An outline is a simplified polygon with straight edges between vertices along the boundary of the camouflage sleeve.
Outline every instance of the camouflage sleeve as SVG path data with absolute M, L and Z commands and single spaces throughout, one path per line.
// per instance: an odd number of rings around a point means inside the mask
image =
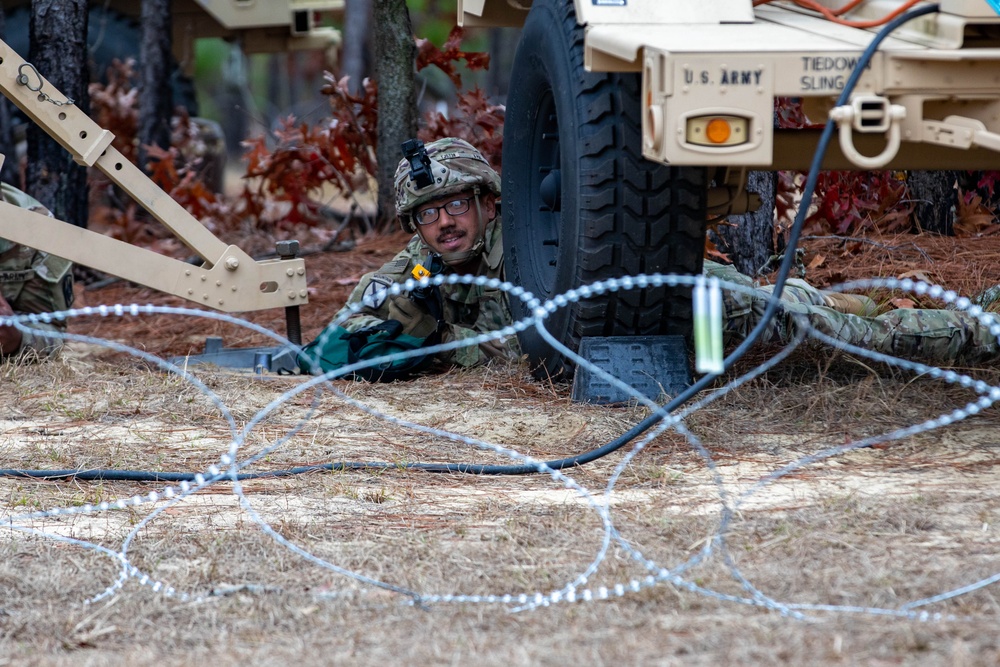
M 376 325 L 390 318 L 388 310 L 388 301 L 383 294 L 390 288 L 393 282 L 403 282 L 405 277 L 392 274 L 371 273 L 365 275 L 352 292 L 345 307 L 338 312 L 336 318 L 347 317 L 340 325 L 349 331 L 356 331 Z M 437 355 L 441 361 L 467 367 L 479 365 L 496 358 L 515 359 L 521 355 L 516 336 L 510 336 L 501 339 L 463 347 Z M 509 310 L 497 299 L 486 298 L 480 301 L 480 312 L 474 327 L 465 327 L 455 324 L 447 324 L 442 336 L 442 342 L 472 339 L 484 333 L 499 330 L 510 323 Z M 366 303 L 358 313 L 350 314 L 350 304 Z
M 462 347 L 439 355 L 442 360 L 464 367 L 469 367 L 484 364 L 494 359 L 516 360 L 520 355 L 520 350 L 516 336 L 508 336 L 501 339 L 487 341 L 479 344 Z M 443 337 L 443 342 L 450 342 L 454 340 L 466 340 L 474 338 L 485 332 L 456 325 L 449 325 Z
M 419 238 L 415 236 L 405 248 L 377 271 L 364 275 L 352 292 L 345 305 L 335 316 L 334 321 L 347 317 L 340 325 L 350 331 L 357 331 L 380 323 L 388 319 L 388 291 L 394 283 L 402 283 L 410 276 L 410 271 L 420 259 L 420 245 Z M 362 304 L 362 308 L 355 313 L 351 313 L 351 305 Z
M 415 236 L 404 250 L 377 271 L 364 275 L 352 292 L 343 308 L 336 314 L 334 321 L 345 318 L 339 325 L 350 331 L 356 331 L 379 324 L 390 319 L 388 293 L 393 284 L 405 282 L 414 266 L 422 260 L 420 239 Z M 511 324 L 511 317 L 505 294 L 498 290 L 486 290 L 475 299 L 478 305 L 478 315 L 472 328 L 449 323 L 442 335 L 443 342 L 472 339 L 486 332 L 496 331 Z M 477 346 L 467 346 L 437 355 L 441 361 L 467 367 L 484 363 L 495 358 L 517 359 L 521 353 L 515 336 L 510 336 L 498 341 L 488 341 Z M 351 305 L 362 305 L 357 312 L 351 313 Z
M 32 274 L 16 291 L 16 296 L 8 300 L 10 306 L 15 313 L 31 314 L 44 313 L 66 310 L 72 306 L 73 298 L 72 264 L 67 260 L 44 253 L 35 251 L 30 260 L 30 267 Z M 66 322 L 62 320 L 49 323 L 35 323 L 30 326 L 39 332 L 22 332 L 22 342 L 17 354 L 34 351 L 41 355 L 50 355 L 61 349 L 63 338 L 46 333 L 63 333 L 66 329 Z M 9 203 L 25 209 L 51 216 L 50 212 L 37 199 L 6 183 L 1 183 L 0 188 L 0 198 Z
M 334 317 L 334 321 L 346 318 L 339 325 L 350 331 L 356 331 L 379 323 L 388 319 L 387 299 L 384 293 L 389 289 L 394 282 L 402 282 L 393 280 L 389 276 L 372 272 L 364 275 L 352 292 L 344 307 L 339 310 Z M 366 304 L 356 312 L 352 312 L 351 305 Z
M 1000 342 L 989 326 L 985 326 L 976 318 L 962 311 L 938 309 L 895 309 L 873 318 L 843 313 L 830 308 L 805 306 L 801 304 L 788 304 L 786 311 L 804 313 L 812 327 L 837 340 L 893 356 L 945 365 L 960 363 L 975 364 L 1000 358 Z M 989 313 L 988 317 L 994 321 L 994 326 L 1000 329 L 1000 315 Z
M 72 264 L 67 260 L 40 252 L 35 255 L 32 265 L 35 275 L 24 284 L 17 297 L 9 306 L 17 313 L 47 313 L 65 310 L 72 306 L 73 292 Z M 66 332 L 66 320 L 55 320 L 50 323 L 31 323 L 32 332 L 22 331 L 22 342 L 18 354 L 33 351 L 43 356 L 48 356 L 60 351 L 63 342 L 61 337 L 45 334 Z
M 479 313 L 474 327 L 470 328 L 450 324 L 442 339 L 446 342 L 457 340 L 468 340 L 489 332 L 497 331 L 511 324 L 512 320 L 505 294 L 497 290 L 484 293 L 479 302 Z M 440 355 L 443 360 L 465 367 L 480 365 L 494 359 L 514 360 L 520 357 L 521 353 L 516 336 L 507 336 L 497 340 L 491 340 L 475 345 L 466 346 Z
M 760 286 L 751 278 L 741 273 L 733 266 L 720 264 L 705 260 L 703 269 L 707 275 L 748 288 L 750 293 L 728 289 L 723 290 L 723 313 L 725 334 L 728 341 L 745 339 L 761 320 L 773 292 L 773 285 Z M 822 306 L 824 301 L 821 293 L 804 281 L 797 279 L 791 279 L 787 281 L 781 297 L 782 302 Z M 789 322 L 777 316 L 770 324 L 763 334 L 763 341 L 788 343 L 793 339 L 795 334 L 794 321 Z
M 800 280 L 789 281 L 781 298 L 781 307 L 763 334 L 763 341 L 787 343 L 794 339 L 803 319 L 812 327 L 824 334 L 842 342 L 889 355 L 941 364 L 976 363 L 1000 358 L 1000 341 L 990 328 L 965 312 L 941 309 L 895 309 L 874 317 L 845 313 L 823 305 L 823 296 L 819 291 Z M 744 339 L 761 320 L 771 294 L 770 286 L 757 287 L 750 278 L 739 273 L 732 267 L 706 262 L 706 274 L 753 289 L 751 294 L 725 289 L 723 299 L 726 337 Z M 991 312 L 990 316 L 1000 327 L 1000 316 Z

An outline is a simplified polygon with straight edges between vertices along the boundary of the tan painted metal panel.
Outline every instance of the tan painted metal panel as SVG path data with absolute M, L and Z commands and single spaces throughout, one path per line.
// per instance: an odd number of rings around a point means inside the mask
M 284 25 L 288 25 L 291 19 L 291 10 L 288 0 L 243 0 L 238 2 L 233 0 L 196 0 L 197 4 L 223 26 L 230 28 L 245 28 Z
M 646 51 L 642 99 L 650 102 L 643 117 L 644 143 L 644 156 L 658 161 L 676 164 L 736 164 L 754 166 L 769 165 L 772 159 L 774 76 L 776 69 L 771 61 L 748 54 L 699 55 L 695 54 L 674 54 Z M 716 146 L 697 146 L 687 141 L 689 120 L 706 116 L 733 116 L 746 119 L 748 124 L 747 142 L 738 145 Z
M 959 14 L 970 17 L 987 18 L 997 18 L 997 12 L 984 0 L 940 0 L 941 11 L 946 13 Z
M 522 25 L 529 9 L 531 4 L 531 0 L 458 0 L 457 9 L 458 25 L 464 27 L 474 27 L 478 26 L 493 27 L 517 27 Z
M 965 26 L 969 21 L 962 17 L 939 13 L 913 19 L 899 28 L 882 42 L 880 50 L 894 51 L 919 50 L 923 47 L 946 48 L 956 48 L 961 45 Z M 784 9 L 767 5 L 756 8 L 758 19 L 763 22 L 769 22 L 793 28 L 804 33 L 837 40 L 864 49 L 869 45 L 879 28 L 860 29 L 838 24 L 795 7 Z
M 1000 48 L 987 51 L 977 52 L 973 58 L 967 51 L 961 63 L 951 60 L 946 52 L 928 53 L 921 57 L 894 58 L 886 74 L 885 91 L 890 94 L 909 92 L 920 92 L 957 95 L 988 94 L 995 97 L 1000 87 Z
M 962 149 L 937 145 L 903 141 L 898 155 L 887 165 L 886 169 L 949 170 L 1000 170 L 1000 152 L 980 148 Z M 773 170 L 806 170 L 810 167 L 821 130 L 775 130 Z M 837 140 L 828 145 L 822 164 L 823 169 L 851 170 L 856 168 L 844 155 Z M 869 155 L 877 154 L 884 148 L 885 142 L 881 135 L 863 134 L 855 136 L 855 144 L 862 153 Z
M 574 0 L 579 24 L 695 24 L 748 23 L 754 21 L 752 0 Z
M 804 32 L 787 26 L 763 22 L 754 24 L 704 26 L 650 26 L 646 25 L 614 26 L 593 26 L 587 30 L 586 47 L 592 50 L 604 52 L 624 62 L 633 62 L 638 59 L 641 48 L 680 54 L 729 54 L 752 53 L 756 58 L 775 53 L 827 53 L 831 52 L 860 53 L 864 47 L 841 40 Z M 907 49 L 920 48 L 910 44 L 904 44 Z
M 574 0 L 579 23 L 587 25 L 584 58 L 586 69 L 598 72 L 636 72 L 642 75 L 643 156 L 666 164 L 782 168 L 789 160 L 788 144 L 802 145 L 802 136 L 776 135 L 773 126 L 774 98 L 799 97 L 811 103 L 821 123 L 879 28 L 861 29 L 838 24 L 784 0 L 751 9 L 751 3 L 680 0 Z M 987 0 L 943 0 L 941 13 L 921 16 L 904 24 L 883 41 L 859 80 L 854 95 L 881 102 L 892 114 L 889 143 L 846 125 L 838 139 L 861 166 L 889 160 L 889 166 L 932 163 L 934 151 L 946 151 L 950 165 L 961 162 L 957 148 L 969 147 L 970 166 L 1000 162 L 989 150 L 1000 150 L 1000 95 L 1000 15 L 984 9 Z M 742 143 L 704 145 L 688 139 L 690 130 L 720 116 L 735 119 L 749 128 Z M 903 0 L 866 0 L 850 13 L 852 20 L 883 18 L 901 7 Z M 525 0 L 462 0 L 469 7 L 475 6 L 486 23 L 491 9 L 531 4 Z M 843 6 L 843 0 L 817 0 L 831 10 Z M 895 160 L 891 157 L 901 136 L 903 144 Z M 852 149 L 853 133 L 861 150 Z
M 458 0 L 457 6 L 459 19 L 466 13 L 479 17 L 483 17 L 486 2 L 483 0 Z
M 774 54 L 736 53 L 722 54 L 674 54 L 649 50 L 648 55 L 658 56 L 671 69 L 670 80 L 675 82 L 676 89 L 661 91 L 665 95 L 685 96 L 691 99 L 725 101 L 742 99 L 752 103 L 743 96 L 748 92 L 759 95 L 798 97 L 839 94 L 851 72 L 859 60 L 860 54 L 851 52 L 821 51 L 804 55 L 800 53 Z M 884 54 L 875 54 L 869 67 L 859 80 L 856 92 L 878 92 L 884 89 Z M 655 96 L 661 92 L 650 85 Z
M 712 0 L 710 5 L 703 0 L 574 0 L 579 24 L 692 24 L 745 23 L 753 21 L 752 0 Z M 462 26 L 516 26 L 521 25 L 531 4 L 531 0 L 458 0 L 458 23 Z

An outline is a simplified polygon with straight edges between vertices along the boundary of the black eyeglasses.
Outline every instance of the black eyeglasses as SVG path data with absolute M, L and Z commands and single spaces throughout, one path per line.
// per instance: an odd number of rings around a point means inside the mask
M 472 197 L 462 199 L 458 199 L 447 202 L 444 205 L 436 207 L 431 207 L 417 211 L 414 215 L 417 224 L 422 226 L 431 224 L 435 222 L 439 219 L 439 211 L 443 210 L 451 216 L 456 216 L 464 214 L 469 211 Z

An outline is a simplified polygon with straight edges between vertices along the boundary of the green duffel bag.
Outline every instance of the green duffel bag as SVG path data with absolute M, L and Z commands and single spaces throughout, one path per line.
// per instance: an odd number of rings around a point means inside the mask
M 441 341 L 437 331 L 425 340 L 402 333 L 403 325 L 395 320 L 387 320 L 377 325 L 353 332 L 338 326 L 325 328 L 315 340 L 303 347 L 303 351 L 298 357 L 299 366 L 305 372 L 318 375 L 339 369 L 362 361 L 432 346 Z M 370 381 L 388 382 L 410 378 L 428 366 L 432 360 L 432 355 L 422 354 L 386 361 L 353 371 L 349 376 Z

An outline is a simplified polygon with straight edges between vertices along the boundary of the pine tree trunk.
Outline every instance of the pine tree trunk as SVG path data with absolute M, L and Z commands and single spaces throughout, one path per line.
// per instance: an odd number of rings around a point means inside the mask
M 957 201 L 957 192 L 956 187 L 957 173 L 953 171 L 910 171 L 906 177 L 910 195 L 915 204 L 914 215 L 921 228 L 925 231 L 946 235 L 952 235 Z
M 0 180 L 23 189 L 20 177 L 19 168 L 13 129 L 13 108 L 11 102 L 4 96 L 0 95 L 0 152 L 5 158 L 0 173 Z M 6 40 L 6 18 L 2 6 L 0 6 L 0 38 Z
M 375 32 L 375 61 L 379 100 L 377 161 L 378 165 L 378 208 L 379 226 L 385 230 L 395 223 L 395 212 L 393 178 L 398 162 L 402 158 L 401 143 L 416 136 L 417 128 L 416 96 L 414 82 L 416 50 L 409 13 L 404 0 L 374 0 L 373 25 L 378 26 Z
M 776 172 L 764 171 L 750 171 L 748 177 L 747 189 L 751 192 L 757 193 L 761 200 L 761 207 L 755 212 L 730 217 L 730 222 L 734 225 L 720 225 L 716 230 L 722 242 L 718 249 L 728 255 L 736 268 L 745 275 L 755 276 L 775 252 L 774 239 L 774 210 L 775 202 Z
M 162 149 L 168 149 L 171 142 L 172 92 L 170 81 L 172 69 L 171 35 L 172 29 L 170 0 L 141 0 L 141 41 L 139 59 L 141 66 L 140 76 L 141 80 L 139 102 L 139 140 L 138 163 L 141 169 L 148 170 L 147 146 L 156 146 Z
M 68 96 L 85 113 L 89 113 L 87 50 L 86 37 L 87 33 L 88 11 L 86 0 L 32 0 L 32 12 L 29 31 L 30 39 L 29 62 L 55 87 L 41 92 L 50 95 L 52 100 L 39 102 L 45 104 L 64 102 Z M 32 124 L 28 129 L 27 170 L 27 190 L 58 218 L 81 227 L 87 227 L 88 209 L 87 175 L 86 168 L 75 163 L 71 155 L 40 128 Z

